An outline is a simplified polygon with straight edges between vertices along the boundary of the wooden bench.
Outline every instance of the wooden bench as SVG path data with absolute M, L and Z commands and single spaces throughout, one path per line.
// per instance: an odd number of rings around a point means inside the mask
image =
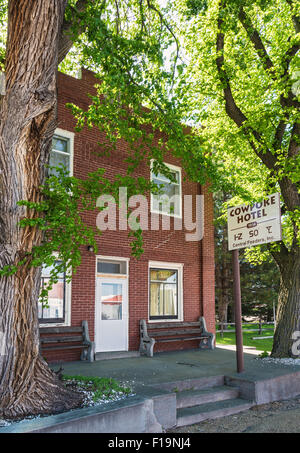
M 52 351 L 72 349 L 82 349 L 81 356 L 81 360 L 86 360 L 90 362 L 94 362 L 94 342 L 90 341 L 88 330 L 88 325 L 87 321 L 82 321 L 82 326 L 76 327 L 60 326 L 62 327 L 40 327 L 40 346 L 41 352 L 46 351 Z
M 155 323 L 147 323 L 144 319 L 140 321 L 140 353 L 145 354 L 149 357 L 153 357 L 153 349 L 155 344 L 159 342 L 186 341 L 199 340 L 199 349 L 214 349 L 214 345 L 215 335 L 207 331 L 204 317 L 200 317 L 198 322 L 177 322 L 169 323 L 171 322 L 153 324 Z

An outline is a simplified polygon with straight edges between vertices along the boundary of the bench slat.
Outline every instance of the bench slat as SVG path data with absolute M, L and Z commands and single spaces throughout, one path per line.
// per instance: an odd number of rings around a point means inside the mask
M 81 335 L 76 335 L 78 336 L 74 336 L 56 337 L 41 337 L 40 341 L 42 344 L 47 343 L 53 343 L 72 342 L 82 342 L 83 340 L 83 336 Z
M 185 330 L 181 329 L 183 330 L 158 331 L 149 333 L 149 336 L 153 337 L 168 336 L 183 335 L 188 334 L 186 335 L 193 334 L 201 334 L 200 330 L 198 329 L 193 329 Z
M 42 351 L 49 350 L 47 351 L 54 350 L 73 349 L 81 349 L 88 348 L 88 345 L 62 345 L 58 346 L 54 346 L 44 347 L 43 346 Z
M 81 326 L 75 327 L 63 326 L 59 326 L 61 327 L 40 327 L 40 334 L 45 334 L 43 333 L 50 334 L 55 334 L 72 333 L 83 332 L 83 328 Z
M 156 342 L 167 342 L 178 341 L 182 341 L 199 340 L 209 338 L 205 336 L 198 336 L 196 337 L 179 337 L 175 338 L 161 339 L 157 339 Z
M 147 323 L 147 330 L 158 329 L 169 328 L 173 328 L 177 327 L 180 328 L 196 326 L 200 326 L 200 322 L 198 321 L 194 321 L 196 322 L 186 322 L 166 323 L 161 323 L 157 324 Z

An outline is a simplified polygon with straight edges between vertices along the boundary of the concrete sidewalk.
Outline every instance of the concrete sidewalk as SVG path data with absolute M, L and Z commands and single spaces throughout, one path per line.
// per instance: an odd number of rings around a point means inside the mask
M 261 350 L 257 350 L 256 347 L 246 346 L 244 344 L 243 349 L 244 354 L 251 354 L 257 356 L 265 351 Z M 236 351 L 236 345 L 217 344 L 217 347 L 221 349 L 225 349 L 233 351 Z

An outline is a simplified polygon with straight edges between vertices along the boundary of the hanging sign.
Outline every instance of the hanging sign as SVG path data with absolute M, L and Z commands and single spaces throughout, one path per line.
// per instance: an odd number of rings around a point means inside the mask
M 228 240 L 229 250 L 233 250 L 273 242 L 282 240 L 281 223 L 280 194 L 276 193 L 269 196 L 263 201 L 254 203 L 251 205 L 242 205 L 228 208 L 227 216 L 228 218 Z

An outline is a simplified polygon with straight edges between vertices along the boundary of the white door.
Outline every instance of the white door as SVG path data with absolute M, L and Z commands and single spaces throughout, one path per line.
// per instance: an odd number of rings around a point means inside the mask
M 128 307 L 127 284 L 127 279 L 117 278 L 107 278 L 97 277 L 96 304 L 96 352 L 123 351 L 128 350 Z

